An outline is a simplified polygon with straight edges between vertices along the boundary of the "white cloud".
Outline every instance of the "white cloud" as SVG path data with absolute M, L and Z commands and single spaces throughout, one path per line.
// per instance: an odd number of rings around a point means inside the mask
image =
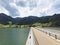
M 56 0 L 51 3 L 52 4 L 50 8 L 50 9 L 47 10 L 47 14 L 50 14 L 51 15 L 56 13 L 60 13 L 60 0 Z
M 19 16 L 19 17 L 25 17 L 25 16 L 43 16 L 43 15 L 51 15 L 55 13 L 60 13 L 60 6 L 59 5 L 60 5 L 60 0 L 13 0 L 13 1 L 11 0 L 9 1 L 9 3 L 6 3 L 3 5 L 3 10 L 5 10 L 6 13 L 8 13 L 11 12 L 12 15 L 11 16 L 13 16 L 13 17 L 18 17 Z M 8 5 L 7 4 L 9 4 L 9 7 L 11 8 L 7 11 L 7 9 L 6 8 L 4 8 L 4 6 L 6 6 L 7 5 L 7 8 L 8 8 Z M 13 15 L 13 13 L 17 15 Z M 1 7 L 0 10 L 2 10 Z M 1 4 L 3 4 L 2 2 Z M 13 12 L 11 12 L 13 10 Z M 2 11 L 3 13 L 4 11 Z M 21 2 L 21 1 L 23 1 Z M 13 9 L 13 8 L 15 8 Z M 3 2 L 3 1 L 2 1 Z M 6 1 L 5 1 L 6 2 Z M 18 4 L 17 3 L 18 3 Z M 10 9 L 11 9 L 11 10 Z M 1 12 L 1 11 L 0 11 Z
M 7 10 L 1 6 L 0 7 L 0 13 L 6 13 L 4 14 L 10 15 L 8 10 Z

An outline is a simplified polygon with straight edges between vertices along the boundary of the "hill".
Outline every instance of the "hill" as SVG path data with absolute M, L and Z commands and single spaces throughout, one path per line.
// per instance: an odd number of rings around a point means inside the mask
M 39 23 L 43 24 L 48 23 L 48 25 L 50 21 L 52 24 L 51 26 L 60 26 L 60 14 L 55 14 L 52 16 L 47 16 L 41 17 L 31 16 L 22 18 L 16 17 L 18 18 L 13 18 L 10 16 L 5 15 L 7 14 L 1 13 L 0 14 L 0 24 L 8 24 L 10 20 L 12 23 L 12 24 L 19 25 L 31 25 L 35 23 Z

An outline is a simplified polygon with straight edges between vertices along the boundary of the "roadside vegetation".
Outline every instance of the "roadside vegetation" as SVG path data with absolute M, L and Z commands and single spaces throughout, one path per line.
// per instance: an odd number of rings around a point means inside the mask
M 23 28 L 34 27 L 52 27 L 53 24 L 50 22 L 48 23 L 35 23 L 31 25 L 19 25 L 11 24 L 3 25 L 5 24 L 0 24 L 0 28 Z

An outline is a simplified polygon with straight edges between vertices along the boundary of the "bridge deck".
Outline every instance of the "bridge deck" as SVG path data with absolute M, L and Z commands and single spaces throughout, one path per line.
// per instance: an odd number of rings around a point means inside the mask
M 51 37 L 42 32 L 38 30 L 33 28 L 32 30 L 33 32 L 34 37 L 36 38 L 39 44 L 36 45 L 60 45 L 60 42 L 58 42 L 54 39 L 50 38 Z
M 58 40 L 58 39 L 60 39 L 60 36 L 59 35 L 60 35 L 60 33 L 59 33 L 60 31 L 59 30 L 52 30 L 47 28 L 33 28 L 33 26 L 30 31 L 29 35 L 27 40 L 26 45 L 60 45 L 60 40 Z M 52 38 L 52 36 L 55 37 L 55 34 L 52 33 L 58 33 L 59 35 L 57 35 L 57 37 L 58 39 L 55 38 Z M 50 32 L 53 32 L 51 33 L 52 36 L 49 35 L 50 35 L 45 33 L 46 31 L 50 33 Z M 45 31 L 45 32 L 44 32 Z M 58 41 L 57 40 L 58 40 Z

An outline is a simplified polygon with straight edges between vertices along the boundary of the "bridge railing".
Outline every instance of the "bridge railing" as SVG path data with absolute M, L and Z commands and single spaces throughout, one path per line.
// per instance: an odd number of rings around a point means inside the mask
M 40 28 L 35 27 L 35 29 L 39 30 L 44 33 L 49 34 L 47 35 L 51 36 L 56 39 L 60 40 L 60 33 L 56 33 L 48 30 L 42 29 L 38 29 Z

